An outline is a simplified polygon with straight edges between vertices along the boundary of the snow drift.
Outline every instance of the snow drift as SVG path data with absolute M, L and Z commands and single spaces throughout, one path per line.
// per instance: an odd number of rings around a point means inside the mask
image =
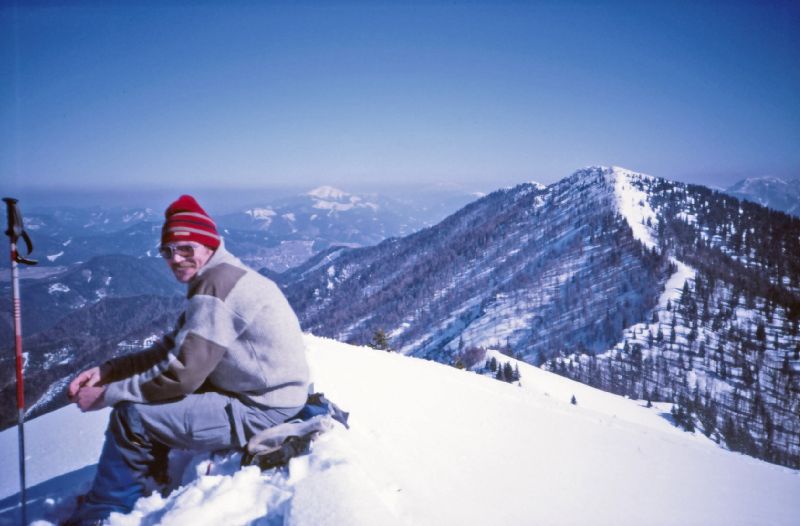
M 701 435 L 683 433 L 668 422 L 668 406 L 644 407 L 644 403 L 615 396 L 518 362 L 521 386 L 426 361 L 307 336 L 316 389 L 350 412 L 350 430 L 339 427 L 319 438 L 310 455 L 292 460 L 288 470 L 259 472 L 255 467 L 237 471 L 238 457 L 195 458 L 184 471 L 184 484 L 164 499 L 157 494 L 141 499 L 132 514 L 111 518 L 114 525 L 192 524 L 199 525 L 239 524 L 309 526 L 391 525 L 662 524 L 697 525 L 796 524 L 800 518 L 800 472 L 724 450 Z M 71 406 L 27 423 L 30 515 L 42 526 L 67 515 L 75 494 L 87 488 L 101 444 L 106 413 L 79 414 Z M 16 429 L 1 432 L 0 524 L 14 524 L 17 519 Z M 501 363 L 512 359 L 496 354 Z

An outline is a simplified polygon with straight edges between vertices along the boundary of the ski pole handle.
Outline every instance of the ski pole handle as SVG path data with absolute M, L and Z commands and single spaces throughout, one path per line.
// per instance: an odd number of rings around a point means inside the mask
M 27 257 L 33 250 L 33 246 L 30 238 L 25 230 L 21 213 L 19 207 L 17 206 L 18 200 L 14 198 L 6 197 L 2 199 L 7 204 L 7 221 L 8 227 L 4 234 L 9 236 L 12 246 L 12 252 L 11 257 L 18 263 L 29 265 L 36 265 L 38 261 L 21 256 L 16 248 L 16 242 L 20 237 L 25 241 L 27 249 Z

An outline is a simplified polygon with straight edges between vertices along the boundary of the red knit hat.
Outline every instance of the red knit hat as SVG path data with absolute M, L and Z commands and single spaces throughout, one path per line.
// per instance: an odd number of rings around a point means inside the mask
M 202 244 L 212 249 L 216 249 L 220 244 L 220 238 L 214 222 L 191 195 L 182 195 L 168 207 L 165 213 L 165 222 L 162 228 L 161 245 L 184 241 L 194 241 Z

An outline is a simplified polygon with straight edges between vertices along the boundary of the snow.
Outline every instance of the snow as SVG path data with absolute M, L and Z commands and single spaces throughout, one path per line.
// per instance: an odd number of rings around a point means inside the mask
M 60 257 L 64 255 L 64 252 L 63 251 L 59 252 L 59 253 L 51 255 L 47 255 L 46 258 L 48 261 L 53 262 L 57 260 Z
M 100 411 L 82 414 L 76 406 L 71 405 L 25 423 L 26 453 L 26 477 L 29 489 L 45 482 L 57 476 L 63 475 L 96 463 L 103 441 L 103 434 L 108 418 L 109 410 L 105 409 Z M 17 428 L 13 427 L 0 432 L 0 453 L 3 467 L 0 471 L 0 497 L 6 497 L 19 491 L 18 454 L 18 443 Z M 57 433 L 58 439 L 53 441 Z
M 343 191 L 333 187 L 327 185 L 318 187 L 310 191 L 307 195 L 322 200 L 340 200 L 350 196 L 350 195 Z
M 265 227 L 271 225 L 273 219 L 277 214 L 274 210 L 266 208 L 253 208 L 255 209 L 246 210 L 245 213 L 255 220 L 263 222 Z
M 340 203 L 332 201 L 316 200 L 313 206 L 316 209 L 328 210 L 333 211 L 345 211 L 353 209 L 356 205 L 353 203 Z
M 313 208 L 333 212 L 342 212 L 350 210 L 354 208 L 370 208 L 374 211 L 378 210 L 379 206 L 373 203 L 363 202 L 361 198 L 347 193 L 335 188 L 328 186 L 321 186 L 306 194 L 314 200 Z
M 155 516 L 160 524 L 197 525 L 248 524 L 268 514 L 270 509 L 274 509 L 286 501 L 290 494 L 276 491 L 274 487 L 262 483 L 260 470 L 254 465 L 228 475 L 210 475 L 200 477 L 195 484 L 191 484 L 178 489 L 166 500 L 156 493 L 140 500 L 132 513 L 126 516 L 115 513 L 110 523 L 117 526 L 127 526 L 140 525 L 145 517 L 149 524 Z
M 339 426 L 316 441 L 312 454 L 292 460 L 287 471 L 236 470 L 236 455 L 209 461 L 196 459 L 185 471 L 184 485 L 166 497 L 155 495 L 141 499 L 132 514 L 113 516 L 111 525 L 248 524 L 298 526 L 380 525 L 673 524 L 733 525 L 758 524 L 797 524 L 800 517 L 800 472 L 724 450 L 702 435 L 682 432 L 668 422 L 668 407 L 645 408 L 642 402 L 618 397 L 518 362 L 522 385 L 511 385 L 488 377 L 399 354 L 354 347 L 308 335 L 306 339 L 315 387 L 351 414 L 349 431 Z M 69 496 L 85 489 L 100 449 L 108 411 L 81 414 L 71 406 L 26 423 L 30 515 L 56 521 L 69 511 Z M 2 463 L 0 525 L 14 520 L 18 486 L 16 463 L 16 428 L 0 432 Z M 501 362 L 512 360 L 496 353 Z M 569 404 L 574 394 L 578 405 Z
M 648 248 L 656 247 L 657 245 L 645 221 L 657 221 L 657 216 L 649 205 L 647 193 L 633 186 L 631 181 L 636 178 L 652 179 L 651 176 L 636 173 L 620 167 L 613 167 L 610 176 L 613 180 L 614 188 L 618 209 L 628 223 L 633 232 L 634 237 L 641 242 Z
M 136 212 L 125 214 L 122 219 L 123 223 L 128 223 L 132 221 L 138 221 L 143 220 L 147 217 L 147 213 L 144 211 L 136 211 Z
M 56 293 L 65 293 L 70 291 L 70 288 L 66 285 L 62 283 L 53 283 L 48 288 L 48 293 L 52 295 Z
M 696 274 L 696 270 L 674 258 L 669 258 L 677 267 L 676 272 L 672 274 L 665 284 L 664 290 L 659 299 L 658 306 L 658 310 L 662 311 L 666 309 L 667 304 L 670 300 L 674 304 L 681 296 L 684 285 L 686 281 L 694 281 Z

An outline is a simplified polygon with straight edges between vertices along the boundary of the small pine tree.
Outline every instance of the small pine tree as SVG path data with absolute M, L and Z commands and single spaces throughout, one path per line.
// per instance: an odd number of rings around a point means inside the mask
M 509 382 L 513 382 L 514 380 L 514 371 L 510 363 L 511 362 L 506 362 L 504 366 L 503 367 L 503 372 L 505 381 Z
M 489 371 L 493 372 L 493 373 L 497 371 L 497 361 L 495 357 L 493 355 L 488 362 L 487 366 Z
M 765 326 L 763 322 L 759 322 L 757 326 L 756 333 L 756 337 L 758 340 L 763 342 L 766 341 L 766 331 Z
M 782 363 L 781 371 L 783 375 L 788 376 L 792 373 L 792 369 L 789 362 L 789 354 L 788 352 L 784 355 L 784 359 Z
M 465 364 L 462 355 L 457 355 L 453 363 L 454 367 L 461 370 L 465 369 Z
M 571 398 L 570 403 L 573 405 L 577 405 L 577 401 L 575 395 L 573 394 Z
M 391 351 L 387 336 L 383 329 L 379 329 L 374 332 L 371 344 L 370 345 L 373 349 Z

